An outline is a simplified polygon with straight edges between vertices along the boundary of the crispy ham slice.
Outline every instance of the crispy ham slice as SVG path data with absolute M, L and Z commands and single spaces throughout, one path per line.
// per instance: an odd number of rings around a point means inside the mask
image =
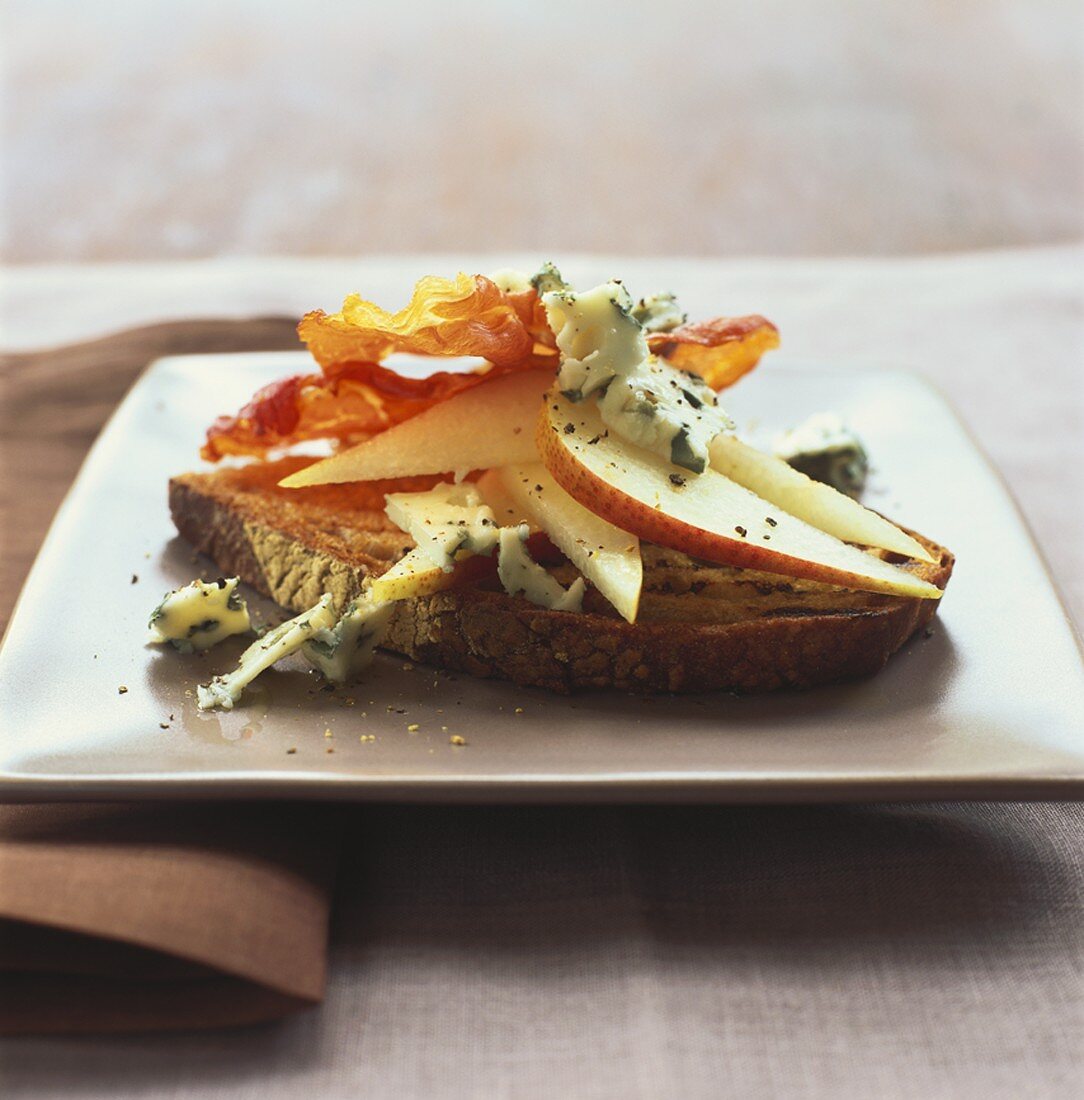
M 557 370 L 555 339 L 536 291 L 505 292 L 485 276 L 460 273 L 453 280 L 427 275 L 416 284 L 409 304 L 395 314 L 352 294 L 335 315 L 316 310 L 304 316 L 297 330 L 322 370 L 286 378 L 262 388 L 237 414 L 218 417 L 208 430 L 201 456 L 212 462 L 227 456 L 263 456 L 304 441 L 326 438 L 341 447 L 359 443 L 470 388 L 503 374 L 534 369 Z M 762 317 L 754 316 L 684 324 L 670 332 L 649 335 L 650 349 L 680 368 L 703 375 L 716 389 L 728 385 L 753 368 L 763 352 L 778 345 L 778 330 Z M 477 357 L 488 361 L 481 368 L 464 372 L 438 371 L 423 379 L 405 377 L 380 362 L 395 352 L 437 357 Z
M 322 372 L 291 377 L 262 388 L 236 415 L 219 417 L 210 427 L 201 455 L 212 462 L 228 455 L 266 456 L 270 452 L 305 440 L 328 439 L 347 445 L 359 442 L 468 388 L 503 373 L 556 363 L 552 340 L 534 292 L 507 295 L 485 276 L 460 274 L 451 280 L 428 275 L 417 283 L 408 306 L 393 314 L 355 295 L 349 296 L 338 313 L 310 312 L 299 323 L 298 332 L 320 366 Z M 478 357 L 489 361 L 481 369 L 463 372 L 439 371 L 423 379 L 408 378 L 381 364 L 381 360 L 396 352 L 441 357 Z
M 533 352 L 534 339 L 509 296 L 484 276 L 461 273 L 453 280 L 428 275 L 417 282 L 408 306 L 393 314 L 355 294 L 348 296 L 339 312 L 329 315 L 320 310 L 307 313 L 298 326 L 299 336 L 308 346 L 315 360 L 325 369 L 341 363 L 378 362 L 395 352 L 434 356 L 478 356 L 499 367 L 516 367 Z
M 306 440 L 332 439 L 344 447 L 359 443 L 470 388 L 510 372 L 513 368 L 492 366 L 488 370 L 464 372 L 439 371 L 423 379 L 409 378 L 375 362 L 335 364 L 321 373 L 286 378 L 262 388 L 236 415 L 219 417 L 208 430 L 201 456 L 212 462 L 228 455 L 266 456 L 268 452 Z M 526 362 L 528 367 L 535 362 L 533 357 Z
M 716 391 L 730 386 L 755 367 L 764 353 L 778 347 L 780 342 L 779 331 L 773 323 L 758 314 L 739 317 L 720 317 L 698 322 L 687 322 L 668 332 L 648 335 L 648 344 L 651 351 L 679 369 L 701 375 Z

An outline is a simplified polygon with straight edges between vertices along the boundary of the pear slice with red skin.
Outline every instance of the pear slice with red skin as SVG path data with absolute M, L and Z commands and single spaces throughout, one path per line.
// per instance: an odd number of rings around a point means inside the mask
M 921 544 L 883 517 L 831 486 L 814 480 L 776 456 L 760 451 L 732 435 L 720 434 L 709 444 L 710 464 L 715 470 L 791 515 L 841 540 L 890 551 L 927 562 L 934 560 Z
M 842 587 L 914 598 L 940 598 L 939 588 L 866 552 L 853 547 L 792 516 L 710 468 L 697 476 L 608 432 L 593 401 L 572 402 L 551 389 L 537 424 L 536 441 L 543 463 L 566 492 L 595 514 L 640 538 L 714 562 L 817 581 Z
M 461 473 L 536 460 L 532 435 L 542 397 L 552 382 L 552 372 L 532 370 L 498 377 L 457 394 L 355 446 L 295 472 L 279 484 L 288 488 L 454 472 Z

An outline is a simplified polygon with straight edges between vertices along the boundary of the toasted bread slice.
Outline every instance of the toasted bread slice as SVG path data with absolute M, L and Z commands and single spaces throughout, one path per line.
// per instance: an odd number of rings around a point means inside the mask
M 939 601 L 877 595 L 697 561 L 676 550 L 644 544 L 645 579 L 640 618 L 634 625 L 621 620 L 597 593 L 589 590 L 584 613 L 548 611 L 507 595 L 492 581 L 403 601 L 392 620 L 384 647 L 433 666 L 565 692 L 580 688 L 611 688 L 649 692 L 737 691 L 756 692 L 811 686 L 871 674 L 935 614 Z M 283 489 L 276 483 L 310 459 L 289 459 L 172 478 L 169 489 L 170 510 L 180 535 L 213 559 L 224 574 L 237 575 L 289 611 L 303 611 L 328 591 L 340 608 L 357 594 L 366 575 L 382 573 L 411 547 L 411 539 L 389 523 L 382 510 L 384 492 L 427 488 L 435 479 Z M 952 571 L 952 553 L 915 534 L 936 560 L 932 565 L 911 561 L 900 564 L 943 589 Z M 552 570 L 568 583 L 571 565 Z

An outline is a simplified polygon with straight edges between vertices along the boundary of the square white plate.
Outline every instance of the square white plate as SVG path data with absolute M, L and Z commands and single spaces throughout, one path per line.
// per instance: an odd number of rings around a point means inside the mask
M 194 685 L 231 666 L 244 643 L 235 639 L 200 657 L 144 648 L 147 616 L 165 591 L 216 568 L 176 538 L 166 507 L 167 477 L 195 466 L 204 428 L 215 414 L 237 408 L 260 384 L 310 366 L 305 354 L 181 356 L 156 362 L 134 387 L 97 442 L 48 535 L 0 650 L 0 798 L 279 796 L 437 800 L 862 800 L 874 798 L 1066 798 L 1084 795 L 1084 667 L 1077 638 L 1020 516 L 1001 483 L 942 399 L 912 374 L 878 370 L 848 371 L 778 357 L 727 394 L 728 410 L 763 434 L 823 409 L 839 410 L 867 441 L 875 469 L 866 502 L 956 551 L 958 564 L 930 637 L 917 636 L 873 679 L 803 693 L 741 698 L 724 695 L 646 699 L 620 694 L 588 693 L 568 698 L 440 673 L 383 655 L 363 683 L 328 693 L 300 664 L 267 673 L 241 707 L 228 714 L 201 714 L 194 706 Z M 265 616 L 275 609 L 256 598 Z

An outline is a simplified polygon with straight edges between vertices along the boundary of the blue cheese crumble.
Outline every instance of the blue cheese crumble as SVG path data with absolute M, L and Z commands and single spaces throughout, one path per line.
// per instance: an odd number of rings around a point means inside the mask
M 580 576 L 567 590 L 539 564 L 530 557 L 525 544 L 531 530 L 525 523 L 514 527 L 502 527 L 499 534 L 498 576 L 506 592 L 511 596 L 521 595 L 535 605 L 552 610 L 577 612 L 581 610 L 585 587 L 585 580 Z
M 867 453 L 858 435 L 849 428 L 838 414 L 831 412 L 822 412 L 813 415 L 796 427 L 775 437 L 773 444 L 774 453 L 796 469 L 813 479 L 829 485 L 853 497 L 858 497 L 865 485 L 869 468 Z
M 619 282 L 611 280 L 588 291 L 578 292 L 568 287 L 540 292 L 550 325 L 554 332 L 561 360 L 558 375 L 558 387 L 570 400 L 578 401 L 605 387 L 617 376 L 629 372 L 649 356 L 644 330 L 632 314 L 633 302 L 626 288 Z
M 418 556 L 445 572 L 451 572 L 458 555 L 491 553 L 496 544 L 498 527 L 492 510 L 484 503 L 478 489 L 472 484 L 442 483 L 425 492 L 389 494 L 386 498 L 386 513 L 392 521 L 415 540 Z
M 555 265 L 548 260 L 530 279 L 529 283 L 540 297 L 546 293 L 566 290 L 570 288 Z
M 230 710 L 240 699 L 245 688 L 261 673 L 283 658 L 299 650 L 306 641 L 335 625 L 336 618 L 329 593 L 325 594 L 314 607 L 270 631 L 251 645 L 240 657 L 237 668 L 226 676 L 217 676 L 208 684 L 197 687 L 197 704 L 201 710 L 220 708 Z
M 531 282 L 525 273 L 516 269 L 508 268 L 503 268 L 489 274 L 488 278 L 502 291 L 506 293 L 522 293 L 531 289 Z
M 632 444 L 643 447 L 694 473 L 703 472 L 709 462 L 708 448 L 713 437 L 734 427 L 713 390 L 699 377 L 677 369 L 649 352 L 645 329 L 624 285 L 613 280 L 582 293 L 568 288 L 547 292 L 541 296 L 562 358 L 556 383 L 564 396 L 575 403 L 594 395 L 606 427 Z M 656 307 L 643 307 L 640 314 L 659 323 L 669 323 L 674 317 L 666 319 L 661 296 L 655 296 Z
M 662 333 L 669 332 L 683 324 L 688 317 L 680 308 L 673 293 L 663 292 L 643 297 L 632 309 L 632 315 L 648 333 Z
M 612 381 L 598 400 L 598 408 L 607 427 L 629 442 L 665 457 L 675 464 L 696 473 L 702 473 L 709 461 L 709 445 L 717 435 L 735 426 L 717 401 L 715 393 L 700 377 L 679 371 L 655 357 L 649 357 Z
M 247 605 L 238 591 L 239 577 L 221 578 L 211 583 L 196 580 L 167 594 L 149 618 L 149 644 L 170 644 L 183 653 L 206 650 L 228 637 L 249 632 L 251 627 Z
M 347 683 L 356 677 L 371 661 L 386 632 L 395 604 L 374 600 L 370 594 L 364 593 L 348 605 L 342 617 L 333 627 L 320 629 L 302 644 L 302 655 L 330 681 L 334 683 Z

